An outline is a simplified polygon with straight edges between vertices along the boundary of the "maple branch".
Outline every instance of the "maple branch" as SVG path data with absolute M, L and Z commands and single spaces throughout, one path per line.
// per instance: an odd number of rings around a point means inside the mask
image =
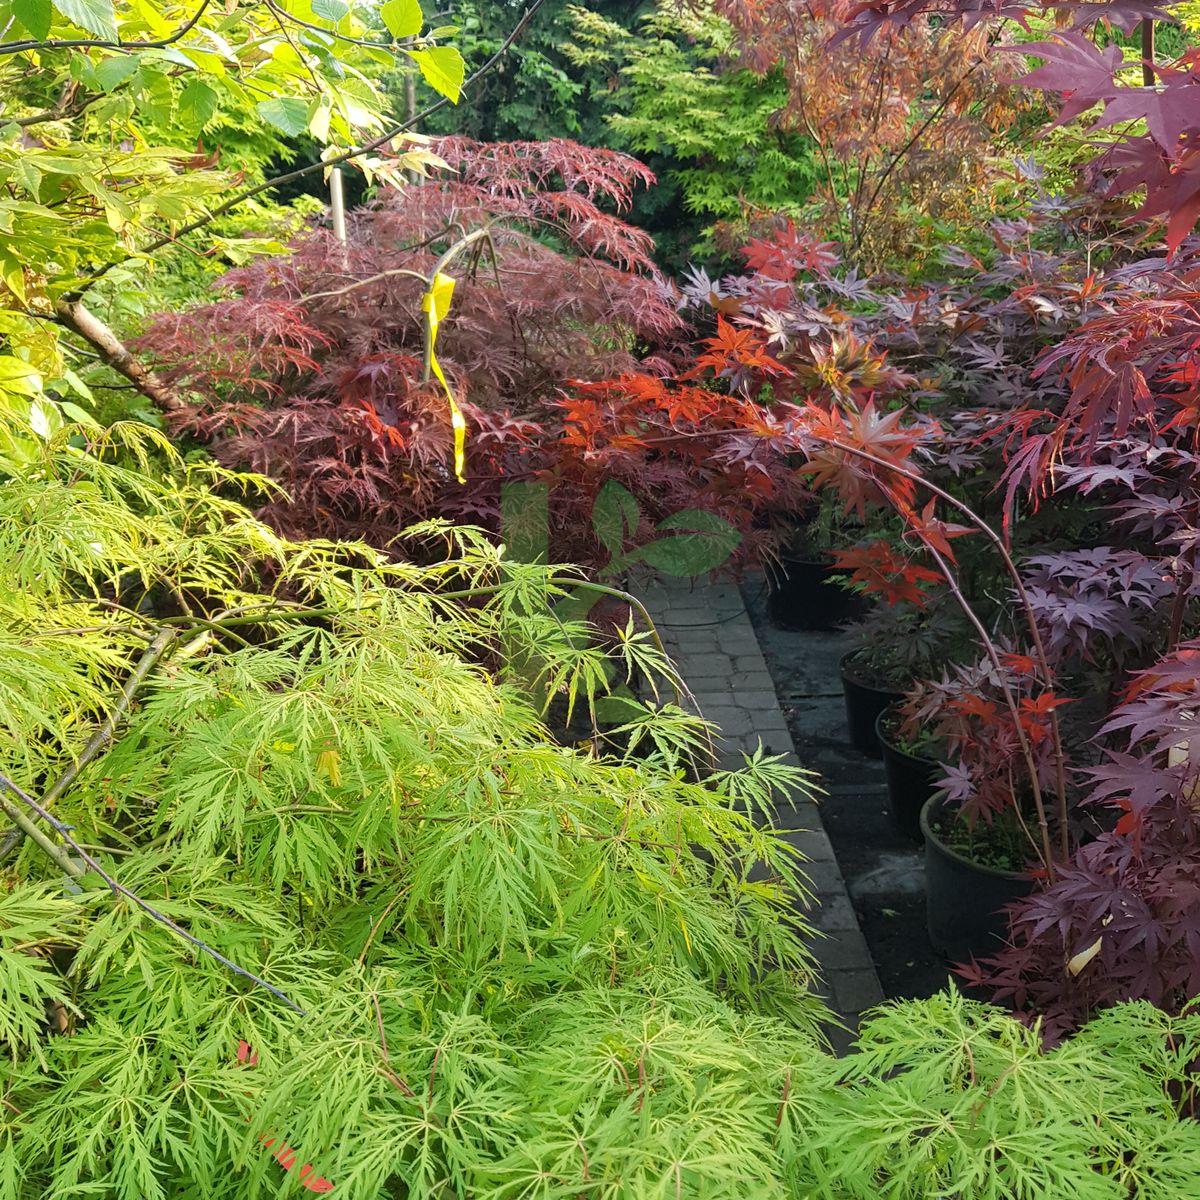
M 918 473 L 862 449 L 834 439 L 828 439 L 828 444 L 885 469 L 924 488 L 947 503 L 964 516 L 991 542 L 1012 582 L 1027 624 L 1044 686 L 1049 690 L 1053 689 L 1054 681 L 1034 610 L 1023 580 L 1001 536 L 963 501 Z M 1054 749 L 1060 840 L 1060 847 L 1064 862 L 1069 856 L 1069 840 L 1065 758 L 1060 725 L 1056 711 L 1052 709 L 1048 713 Z
M 393 51 L 404 46 L 414 44 L 421 40 L 417 38 L 395 39 L 388 42 L 380 42 L 341 33 L 334 27 L 324 27 L 305 20 L 280 8 L 273 0 L 266 0 L 267 6 L 278 19 L 282 18 L 300 27 L 346 43 L 366 48 Z
M 841 233 L 844 225 L 840 206 L 836 202 L 836 186 L 828 153 L 824 141 L 817 137 L 808 114 L 806 95 L 801 76 L 798 73 L 794 85 L 799 106 L 799 116 L 805 132 L 816 146 L 821 157 L 826 175 L 832 207 L 839 233 Z M 791 6 L 787 6 L 785 12 L 792 34 L 793 52 L 798 63 L 801 59 L 801 40 L 795 17 Z
M 1197 548 L 1193 545 L 1181 556 L 1186 577 L 1178 579 L 1178 589 L 1172 603 L 1168 626 L 1167 643 L 1163 654 L 1170 654 L 1176 649 L 1181 639 L 1184 618 L 1186 611 L 1189 589 L 1194 581 L 1197 556 Z
M 427 278 L 418 272 L 402 268 L 396 268 L 383 271 L 345 286 L 337 289 L 304 295 L 298 298 L 296 303 L 304 303 L 320 299 L 336 297 L 346 294 L 352 291 L 392 277 L 405 276 L 415 279 L 427 285 Z
M 62 796 L 78 777 L 81 772 L 111 741 L 117 725 L 150 673 L 178 636 L 174 630 L 166 629 L 159 632 L 144 652 L 122 687 L 116 702 L 109 714 L 89 740 L 79 755 L 43 794 L 42 803 L 48 809 Z M 24 831 L 19 825 L 0 842 L 0 862 L 7 858 L 20 842 Z
M 72 836 L 71 828 L 58 820 L 44 806 L 0 772 L 0 788 L 17 797 L 38 817 L 51 826 L 65 844 L 73 850 L 82 864 L 71 857 L 62 846 L 57 845 L 22 811 L 5 796 L 0 795 L 0 805 L 25 833 L 58 864 L 71 879 L 80 879 L 91 871 L 100 877 L 114 894 L 126 898 L 154 920 L 237 975 L 266 990 L 302 1016 L 309 1014 L 283 991 L 233 961 L 191 933 L 114 877 L 85 846 Z
M 79 298 L 69 299 L 64 297 L 56 302 L 53 321 L 84 339 L 95 349 L 104 363 L 127 379 L 141 393 L 167 411 L 178 409 L 183 404 L 179 395 L 131 352 L 109 326 L 89 310 Z
M 874 206 L 883 188 L 898 165 L 931 126 L 942 114 L 971 74 L 981 65 L 983 60 L 979 59 L 960 78 L 946 95 L 941 102 L 896 153 L 881 173 L 876 185 L 863 209 L 864 213 L 869 213 Z M 856 242 L 861 246 L 861 237 Z
M 21 129 L 48 122 L 71 119 L 81 114 L 90 106 L 103 98 L 103 93 L 82 94 L 76 85 L 72 84 L 65 89 L 59 101 L 51 108 L 25 117 L 6 120 L 2 123 L 15 125 Z
M 1022 723 L 1019 707 L 1009 685 L 996 645 L 963 593 L 942 554 L 923 536 L 917 533 L 944 577 L 952 595 L 975 630 L 993 667 L 1011 716 L 1030 780 L 1042 843 L 1039 853 L 1051 884 L 1055 881 L 1054 858 L 1047 816 L 1032 749 Z M 1014 791 L 1013 802 L 1016 810 L 1017 799 Z
M 190 19 L 172 34 L 160 40 L 126 42 L 101 39 L 77 39 L 47 40 L 31 39 L 0 44 L 0 56 L 33 50 L 38 51 L 57 49 L 91 48 L 124 50 L 165 48 L 180 40 L 196 26 L 213 0 L 201 0 L 199 7 Z
M 451 102 L 448 97 L 444 96 L 424 109 L 356 148 L 324 160 L 295 169 L 244 189 L 207 213 L 186 224 L 174 233 L 162 235 L 138 252 L 138 256 L 148 255 L 203 227 L 229 212 L 248 199 L 284 184 L 356 159 L 379 149 L 403 133 L 413 128 Z M 532 0 L 496 51 L 464 81 L 460 89 L 460 95 L 493 69 L 505 56 L 546 0 Z M 63 299 L 76 302 L 97 282 L 120 264 L 114 260 L 95 270 Z

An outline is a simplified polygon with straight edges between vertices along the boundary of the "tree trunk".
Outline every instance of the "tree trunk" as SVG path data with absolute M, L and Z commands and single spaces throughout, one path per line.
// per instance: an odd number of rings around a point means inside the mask
M 110 328 L 79 301 L 60 300 L 56 305 L 56 319 L 58 323 L 83 339 L 95 350 L 106 364 L 126 378 L 144 395 L 165 411 L 174 411 L 182 407 L 182 401 L 174 389 L 157 377 L 154 372 L 141 363 Z

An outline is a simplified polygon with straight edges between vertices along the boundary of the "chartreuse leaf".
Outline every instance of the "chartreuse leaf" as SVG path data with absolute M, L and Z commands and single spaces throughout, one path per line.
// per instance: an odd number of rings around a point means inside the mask
M 118 36 L 113 0 L 55 0 L 54 6 L 65 19 L 102 39 L 115 41 Z
M 333 113 L 333 104 L 331 99 L 327 94 L 323 94 L 310 104 L 308 128 L 314 137 L 323 142 L 327 141 L 329 137 L 330 124 Z
M 389 32 L 397 39 L 412 37 L 419 33 L 423 23 L 423 13 L 417 0 L 387 0 L 380 9 L 380 15 Z
M 23 264 L 11 251 L 4 247 L 0 247 L 0 280 L 23 306 L 27 301 Z
M 201 79 L 191 79 L 180 92 L 177 103 L 179 115 L 182 119 L 199 127 L 206 125 L 215 115 L 217 107 L 217 93 Z
M 447 97 L 454 103 L 458 102 L 465 76 L 465 64 L 459 51 L 452 47 L 437 46 L 406 52 L 417 64 L 425 80 L 434 90 Z
M 53 6 L 50 0 L 12 0 L 11 9 L 13 15 L 31 37 L 41 40 L 48 36 L 53 18 Z
M 141 61 L 137 55 L 122 55 L 118 54 L 104 59 L 95 65 L 94 74 L 103 91 L 110 92 L 136 72 Z
M 344 0 L 312 0 L 312 10 L 314 15 L 321 19 L 336 23 L 343 19 L 350 12 L 350 5 Z
M 279 97 L 259 102 L 256 107 L 261 117 L 276 128 L 292 137 L 307 131 L 309 122 L 309 104 L 306 100 L 290 97 Z
M 34 397 L 40 394 L 42 384 L 39 372 L 27 362 L 10 355 L 0 356 L 0 392 L 5 392 Z

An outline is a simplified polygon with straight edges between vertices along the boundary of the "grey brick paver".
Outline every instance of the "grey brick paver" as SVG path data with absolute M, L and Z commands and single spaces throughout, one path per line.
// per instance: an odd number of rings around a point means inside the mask
M 634 589 L 651 613 L 701 712 L 720 726 L 723 736 L 718 745 L 720 765 L 726 769 L 740 763 L 739 747 L 752 752 L 760 739 L 771 753 L 784 754 L 790 762 L 797 763 L 791 736 L 740 590 L 732 584 L 652 578 Z M 825 984 L 823 991 L 840 1020 L 854 1031 L 862 1011 L 882 1002 L 880 986 L 829 840 L 822 827 L 819 807 L 810 799 L 800 797 L 795 808 L 781 807 L 775 818 L 784 838 L 808 859 L 805 869 L 817 902 L 805 917 L 824 935 L 813 944 Z M 834 1034 L 834 1044 L 842 1048 L 849 1042 L 845 1035 Z M 839 695 L 835 680 L 829 681 L 829 693 Z

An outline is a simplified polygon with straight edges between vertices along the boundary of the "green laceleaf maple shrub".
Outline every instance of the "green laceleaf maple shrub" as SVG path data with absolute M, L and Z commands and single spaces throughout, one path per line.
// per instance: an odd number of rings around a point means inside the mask
M 602 643 L 549 606 L 576 585 L 551 568 L 509 563 L 471 531 L 424 528 L 428 565 L 396 564 L 361 546 L 283 542 L 228 496 L 263 482 L 183 462 L 147 427 L 68 428 L 44 438 L 21 430 L 19 469 L 0 461 L 0 783 L 7 834 L 0 840 L 0 1197 L 200 1200 L 328 1192 L 345 1197 L 950 1197 L 967 1200 L 1196 1196 L 1200 1135 L 1191 1111 L 1200 1017 L 1118 1007 L 1049 1053 L 1034 1030 L 952 993 L 884 1009 L 867 1023 L 856 1053 L 837 1060 L 822 1045 L 799 862 L 768 819 L 807 776 L 760 753 L 735 772 L 705 772 L 707 729 L 675 700 L 678 681 L 648 632 L 632 622 Z M 577 705 L 595 727 L 586 746 L 554 736 L 541 711 L 546 696 Z M 622 724 L 598 719 L 603 701 L 619 695 Z

